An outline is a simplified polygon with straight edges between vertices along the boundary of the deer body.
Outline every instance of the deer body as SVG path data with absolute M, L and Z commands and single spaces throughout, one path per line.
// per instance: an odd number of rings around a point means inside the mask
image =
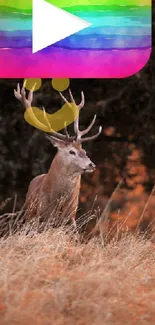
M 25 212 L 27 220 L 30 220 L 38 216 L 46 220 L 51 217 L 55 217 L 54 214 L 58 215 L 57 221 L 58 223 L 68 218 L 73 221 L 75 226 L 75 218 L 77 210 L 80 190 L 81 175 L 86 172 L 90 172 L 94 171 L 95 167 L 94 163 L 90 160 L 81 144 L 82 142 L 95 139 L 101 133 L 101 127 L 96 135 L 86 138 L 82 138 L 83 135 L 87 134 L 94 124 L 96 116 L 95 116 L 92 122 L 85 130 L 81 131 L 79 129 L 79 116 L 74 122 L 74 126 L 75 136 L 70 137 L 65 127 L 65 135 L 55 132 L 51 129 L 51 134 L 47 136 L 53 146 L 57 147 L 58 151 L 53 160 L 47 174 L 40 175 L 34 178 L 30 183 L 23 208 Z M 21 92 L 18 84 L 15 95 L 23 104 L 26 109 L 31 106 L 33 95 L 31 90 L 29 94 L 28 99 L 26 99 L 25 91 L 23 86 Z M 82 99 L 80 105 L 76 106 L 80 109 L 84 106 L 84 96 L 82 92 Z M 69 105 L 71 105 L 61 93 L 60 94 L 63 100 Z M 73 103 L 75 106 L 75 102 L 70 90 L 70 96 Z M 32 120 L 33 118 L 33 112 L 32 114 Z M 47 121 L 47 122 L 49 126 L 49 121 Z
M 65 168 L 61 161 L 61 167 L 59 161 L 59 154 L 57 153 L 53 161 L 47 174 L 40 175 L 34 178 L 31 182 L 29 186 L 24 207 L 25 212 L 26 211 L 28 221 L 37 215 L 43 218 L 45 215 L 52 216 L 53 211 L 56 210 L 57 215 L 60 208 L 61 211 L 61 217 L 66 218 L 69 216 L 74 219 L 77 210 L 80 188 L 81 179 L 81 175 L 74 174 L 69 172 L 69 168 Z M 61 206 L 58 208 L 58 204 Z

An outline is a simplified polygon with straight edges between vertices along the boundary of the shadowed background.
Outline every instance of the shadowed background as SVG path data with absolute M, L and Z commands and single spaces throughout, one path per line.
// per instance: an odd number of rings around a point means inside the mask
M 155 167 L 155 125 L 154 96 L 155 87 L 154 78 L 154 65 L 153 56 L 143 70 L 130 78 L 112 80 L 90 79 L 71 79 L 71 88 L 77 104 L 80 100 L 80 91 L 84 90 L 86 103 L 81 112 L 80 119 L 81 129 L 86 128 L 96 113 L 97 115 L 96 123 L 89 135 L 96 133 L 100 124 L 103 128 L 102 134 L 95 141 L 84 144 L 84 148 L 97 167 L 96 171 L 92 175 L 83 175 L 82 180 L 79 209 L 78 214 L 80 215 L 93 209 L 93 211 L 104 208 L 108 200 L 121 178 L 123 177 L 123 184 L 114 196 L 109 208 L 108 215 L 111 224 L 117 219 L 124 220 L 124 229 L 134 229 L 137 225 L 142 214 L 141 229 L 145 229 L 154 217 L 155 199 L 153 194 L 146 206 L 149 197 L 154 185 Z M 11 212 L 14 206 L 16 210 L 20 209 L 24 201 L 28 186 L 33 177 L 47 171 L 56 151 L 45 137 L 44 133 L 27 124 L 24 119 L 24 109 L 14 96 L 13 91 L 19 81 L 22 86 L 23 79 L 0 79 L 0 118 L 1 122 L 0 135 L 0 188 L 1 214 L 5 212 Z M 48 113 L 52 113 L 61 108 L 62 102 L 58 92 L 51 88 L 51 79 L 44 79 L 41 89 L 34 93 L 33 105 L 39 107 L 44 106 Z M 72 134 L 72 125 L 68 129 Z M 65 96 L 68 96 L 68 92 L 64 91 Z

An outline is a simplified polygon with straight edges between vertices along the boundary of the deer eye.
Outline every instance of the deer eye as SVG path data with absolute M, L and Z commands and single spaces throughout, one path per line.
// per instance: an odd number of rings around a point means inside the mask
M 76 155 L 76 152 L 72 150 L 70 150 L 69 153 L 73 155 Z

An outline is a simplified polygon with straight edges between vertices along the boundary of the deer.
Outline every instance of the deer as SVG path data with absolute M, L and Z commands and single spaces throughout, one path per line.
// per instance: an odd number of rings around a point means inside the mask
M 53 146 L 57 148 L 57 152 L 53 160 L 47 173 L 36 176 L 29 184 L 23 209 L 26 216 L 27 221 L 33 220 L 37 217 L 42 216 L 44 220 L 47 220 L 56 213 L 56 207 L 59 211 L 59 216 L 57 222 L 65 220 L 69 220 L 76 229 L 76 218 L 78 206 L 81 182 L 81 176 L 85 173 L 91 173 L 97 168 L 87 155 L 86 151 L 82 148 L 82 144 L 87 141 L 91 141 L 97 138 L 101 134 L 102 128 L 100 125 L 99 130 L 95 135 L 84 137 L 92 128 L 95 123 L 96 115 L 94 117 L 92 121 L 88 127 L 81 131 L 79 128 L 79 118 L 80 112 L 85 103 L 84 91 L 81 92 L 81 101 L 79 105 L 76 104 L 70 88 L 69 90 L 70 101 L 78 107 L 78 115 L 74 121 L 74 134 L 72 137 L 68 132 L 67 127 L 64 127 L 64 134 L 57 132 L 52 129 L 50 133 L 46 133 L 46 137 Z M 14 89 L 14 95 L 21 103 L 24 107 L 25 110 L 31 107 L 33 99 L 33 89 L 29 91 L 28 96 L 26 96 L 25 85 L 20 89 L 19 83 L 17 85 L 17 89 Z M 66 99 L 61 92 L 59 92 L 61 98 L 68 106 L 70 102 Z M 31 109 L 31 119 L 35 118 Z

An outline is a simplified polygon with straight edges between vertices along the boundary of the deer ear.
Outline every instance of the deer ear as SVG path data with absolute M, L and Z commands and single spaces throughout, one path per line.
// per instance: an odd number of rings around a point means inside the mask
M 53 136 L 49 135 L 46 134 L 46 138 L 51 142 L 53 146 L 58 148 L 59 149 L 64 148 L 66 146 L 66 142 Z

